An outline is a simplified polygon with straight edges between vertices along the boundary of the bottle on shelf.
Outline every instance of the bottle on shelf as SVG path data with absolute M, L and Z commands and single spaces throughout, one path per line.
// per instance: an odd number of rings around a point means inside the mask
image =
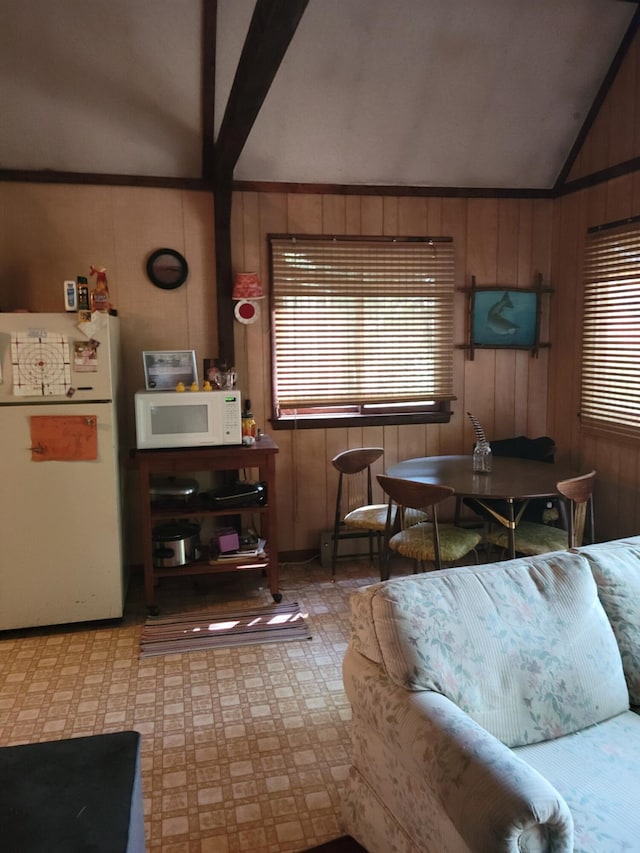
M 92 312 L 98 311 L 105 312 L 109 312 L 110 307 L 108 286 L 105 268 L 97 268 L 91 264 L 90 271 L 90 275 L 96 275 L 96 286 L 91 290 L 90 297 L 90 308 Z
M 242 414 L 242 437 L 249 436 L 255 438 L 256 434 L 256 424 L 251 409 L 251 403 L 250 399 L 246 399 L 245 404 L 245 408 Z

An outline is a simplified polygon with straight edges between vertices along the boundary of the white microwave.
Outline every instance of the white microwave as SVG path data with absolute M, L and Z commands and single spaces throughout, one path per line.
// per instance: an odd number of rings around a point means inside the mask
M 241 393 L 235 390 L 187 391 L 181 392 L 164 390 L 160 391 L 139 390 L 135 394 L 136 443 L 138 449 L 171 448 L 180 447 L 238 445 L 242 444 L 241 413 Z

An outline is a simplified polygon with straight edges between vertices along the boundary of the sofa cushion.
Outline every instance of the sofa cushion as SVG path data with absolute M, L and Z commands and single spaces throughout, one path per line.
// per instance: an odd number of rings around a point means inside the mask
M 601 853 L 638 850 L 640 835 L 640 812 L 638 808 L 638 768 L 640 764 L 640 716 L 631 712 L 626 712 L 603 723 L 554 741 L 521 747 L 515 750 L 515 754 L 532 766 L 548 780 L 564 798 L 573 816 L 574 828 L 574 853 Z
M 374 585 L 369 596 L 372 620 L 383 665 L 392 681 L 408 690 L 434 690 L 447 696 L 481 725 L 509 746 L 539 742 L 573 732 L 629 709 L 629 699 L 615 637 L 599 599 L 589 563 L 581 555 L 564 552 L 464 569 L 443 570 Z
M 625 675 L 632 705 L 640 707 L 640 537 L 634 537 L 628 540 L 581 547 L 575 550 L 589 560 L 598 589 L 598 594 L 613 628 L 620 651 Z

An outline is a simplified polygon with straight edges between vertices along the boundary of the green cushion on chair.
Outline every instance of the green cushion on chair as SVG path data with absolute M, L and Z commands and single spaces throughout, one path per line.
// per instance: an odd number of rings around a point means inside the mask
M 539 555 L 555 551 L 566 550 L 568 546 L 568 537 L 566 531 L 552 526 L 530 522 L 522 522 L 516 526 L 515 549 L 517 553 L 529 556 Z M 508 549 L 509 545 L 508 531 L 504 528 L 489 531 L 485 537 L 486 541 L 501 548 Z
M 387 511 L 388 507 L 387 504 L 379 504 L 360 507 L 349 512 L 344 519 L 345 526 L 366 529 L 384 531 L 386 525 Z
M 423 522 L 407 528 L 390 538 L 389 547 L 404 556 L 412 559 L 426 561 L 435 561 L 436 557 L 433 545 L 433 524 Z M 476 547 L 483 537 L 479 532 L 447 524 L 439 524 L 439 534 L 441 559 L 446 562 L 460 560 Z
M 344 524 L 349 527 L 360 528 L 370 530 L 377 530 L 381 532 L 385 530 L 388 507 L 387 503 L 378 505 L 373 505 L 357 508 L 347 514 L 344 519 Z M 426 518 L 425 513 L 414 509 L 406 509 L 405 514 L 405 525 L 416 524 Z M 395 506 L 392 511 L 395 513 Z

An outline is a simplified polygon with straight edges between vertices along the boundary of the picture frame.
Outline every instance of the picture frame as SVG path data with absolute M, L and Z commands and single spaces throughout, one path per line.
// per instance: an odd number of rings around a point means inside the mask
M 146 351 L 142 352 L 146 390 L 174 390 L 180 381 L 188 388 L 194 383 L 198 384 L 198 375 L 195 354 L 195 350 L 179 350 L 175 351 Z
M 471 348 L 520 349 L 536 349 L 539 341 L 539 291 L 535 289 L 521 289 L 492 286 L 473 289 L 471 309 Z

